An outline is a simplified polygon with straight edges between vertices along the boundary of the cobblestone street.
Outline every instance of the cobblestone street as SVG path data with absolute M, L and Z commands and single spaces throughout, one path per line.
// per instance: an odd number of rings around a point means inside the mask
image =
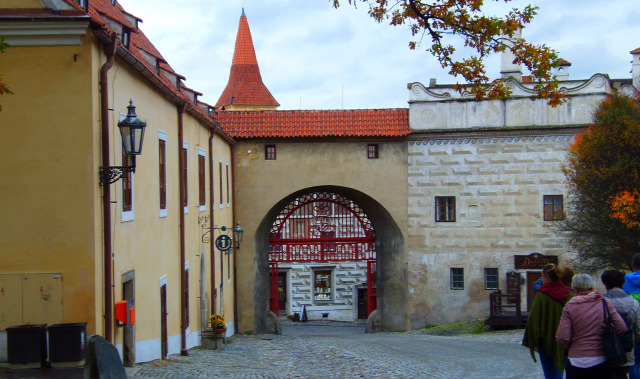
M 289 323 L 283 325 L 283 335 L 235 336 L 223 351 L 192 349 L 188 357 L 170 356 L 168 360 L 145 363 L 128 370 L 130 377 L 139 378 L 375 378 L 544 378 L 540 364 L 533 362 L 527 349 L 521 346 L 522 330 L 458 336 L 434 336 L 417 332 L 364 334 L 364 326 L 351 324 Z

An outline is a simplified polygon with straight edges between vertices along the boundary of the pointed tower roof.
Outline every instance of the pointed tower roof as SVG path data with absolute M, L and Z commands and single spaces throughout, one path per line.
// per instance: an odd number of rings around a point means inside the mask
M 224 106 L 228 110 L 246 110 L 275 109 L 280 105 L 271 94 L 262 81 L 248 22 L 243 8 L 239 24 L 234 53 L 228 84 L 216 104 L 216 108 Z

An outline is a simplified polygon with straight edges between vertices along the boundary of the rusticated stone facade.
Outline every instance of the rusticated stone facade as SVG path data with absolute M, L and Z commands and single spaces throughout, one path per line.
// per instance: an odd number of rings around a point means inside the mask
M 413 130 L 408 143 L 408 289 L 410 326 L 414 328 L 489 315 L 489 294 L 497 289 L 507 291 L 506 277 L 508 273 L 520 273 L 521 308 L 527 309 L 527 289 L 537 277 L 538 268 L 516 268 L 514 255 L 539 254 L 544 257 L 558 257 L 561 264 L 569 260 L 571 252 L 555 230 L 555 221 L 546 221 L 544 197 L 551 196 L 562 201 L 559 210 L 566 211 L 569 198 L 562 169 L 572 139 L 591 122 L 593 113 L 606 94 L 614 91 L 614 84 L 605 75 L 595 75 L 587 80 L 561 82 L 570 100 L 554 109 L 535 96 L 532 85 L 509 79 L 507 83 L 514 95 L 506 100 L 476 102 L 469 94 L 453 92 L 452 86 L 424 86 L 419 83 L 410 84 L 410 126 Z M 436 206 L 436 197 L 444 197 L 450 200 L 447 212 Z

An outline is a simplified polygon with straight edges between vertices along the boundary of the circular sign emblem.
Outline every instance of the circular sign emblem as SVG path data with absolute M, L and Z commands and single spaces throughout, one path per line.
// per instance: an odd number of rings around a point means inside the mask
M 232 238 L 227 235 L 221 235 L 215 239 L 215 246 L 221 251 L 226 251 L 230 249 L 232 245 Z

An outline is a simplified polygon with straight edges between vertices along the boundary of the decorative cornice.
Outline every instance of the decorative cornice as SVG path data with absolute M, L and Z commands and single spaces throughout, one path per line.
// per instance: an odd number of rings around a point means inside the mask
M 36 21 L 32 20 L 8 21 L 0 20 L 0 36 L 4 37 L 7 43 L 11 46 L 45 46 L 68 45 L 80 45 L 82 37 L 86 35 L 89 25 L 90 19 L 87 15 L 81 17 L 77 17 L 73 20 L 66 19 L 63 21 Z
M 421 140 L 409 141 L 409 146 L 432 145 L 478 144 L 495 144 L 499 143 L 504 144 L 509 144 L 535 142 L 570 142 L 575 136 L 575 134 L 560 134 L 558 135 L 547 135 L 543 136 L 539 135 L 499 137 L 498 136 L 478 137 L 469 137 L 471 136 L 449 138 L 443 137 L 428 138 Z

